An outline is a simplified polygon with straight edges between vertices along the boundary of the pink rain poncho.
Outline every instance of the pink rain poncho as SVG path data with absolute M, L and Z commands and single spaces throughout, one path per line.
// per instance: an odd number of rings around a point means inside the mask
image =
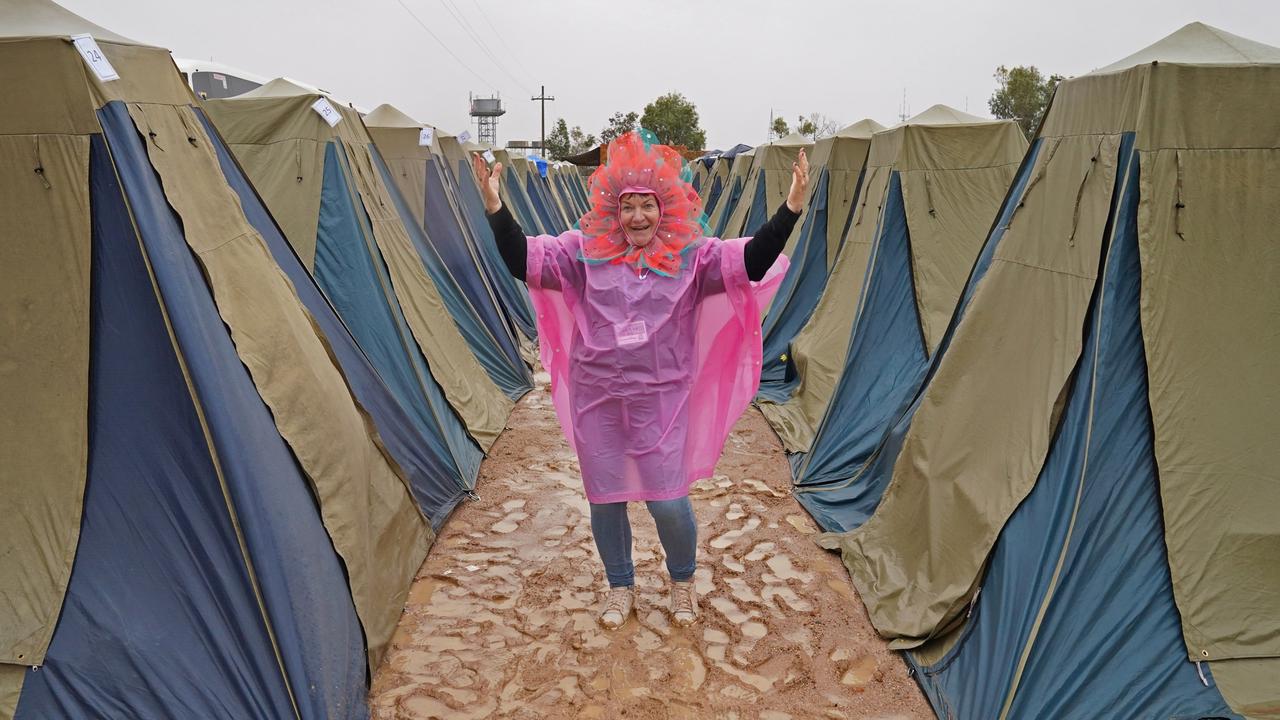
M 587 246 L 601 241 L 576 230 L 558 236 L 528 237 L 526 279 L 537 318 L 542 363 L 550 373 L 553 401 L 569 444 L 577 453 L 588 499 L 593 503 L 671 499 L 685 496 L 694 481 L 711 476 L 732 426 L 749 405 L 758 387 L 762 354 L 760 312 L 776 292 L 789 264 L 781 255 L 760 282 L 749 281 L 744 263 L 745 239 L 727 241 L 696 237 L 676 248 L 678 260 L 671 275 L 636 264 L 634 256 L 601 263 Z M 648 191 L 663 196 L 629 175 L 612 195 Z M 603 191 L 593 175 L 592 196 Z M 670 202 L 659 202 L 666 214 Z M 665 214 L 659 232 L 667 227 Z

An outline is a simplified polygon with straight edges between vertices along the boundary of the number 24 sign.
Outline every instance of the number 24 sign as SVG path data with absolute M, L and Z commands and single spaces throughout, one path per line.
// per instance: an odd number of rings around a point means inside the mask
M 87 34 L 81 34 L 70 37 L 73 43 L 88 66 L 96 73 L 100 80 L 105 81 L 116 80 L 120 77 L 93 38 Z

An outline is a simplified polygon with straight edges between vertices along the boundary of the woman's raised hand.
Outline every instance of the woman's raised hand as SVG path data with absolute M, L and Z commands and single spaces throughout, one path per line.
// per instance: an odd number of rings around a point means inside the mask
M 482 155 L 473 152 L 473 169 L 479 184 L 486 212 L 491 215 L 499 211 L 502 206 L 499 190 L 499 180 L 503 167 L 501 163 L 496 163 L 490 171 Z
M 801 149 L 797 161 L 793 163 L 793 170 L 792 180 L 786 203 L 789 210 L 794 213 L 799 214 L 804 207 L 808 196 L 809 172 L 809 165 L 805 151 Z

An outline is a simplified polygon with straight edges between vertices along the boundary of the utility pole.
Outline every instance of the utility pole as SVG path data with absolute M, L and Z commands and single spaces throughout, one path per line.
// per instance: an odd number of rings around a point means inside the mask
M 531 98 L 532 101 L 541 101 L 541 139 L 540 154 L 545 158 L 547 153 L 545 143 L 546 132 L 545 131 L 546 118 L 545 111 L 545 105 L 547 101 L 555 101 L 554 97 L 546 96 L 545 85 L 540 86 L 540 96 Z

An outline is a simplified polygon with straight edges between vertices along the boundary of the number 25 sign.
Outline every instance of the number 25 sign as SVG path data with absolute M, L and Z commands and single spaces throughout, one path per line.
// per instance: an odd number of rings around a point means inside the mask
M 327 99 L 322 97 L 312 104 L 312 109 L 316 112 L 327 122 L 330 127 L 336 126 L 342 119 L 341 115 L 338 112 Z

